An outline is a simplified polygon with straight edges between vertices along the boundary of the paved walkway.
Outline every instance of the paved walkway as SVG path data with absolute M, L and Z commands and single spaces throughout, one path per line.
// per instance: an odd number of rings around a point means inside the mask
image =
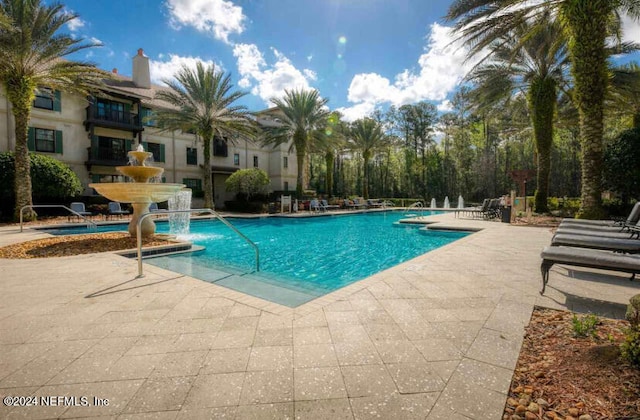
M 0 417 L 37 419 L 72 417 L 190 419 L 228 418 L 233 419 L 500 419 L 525 328 L 535 304 L 620 317 L 630 296 L 640 292 L 640 286 L 617 276 L 553 267 L 546 296 L 540 297 L 540 250 L 551 241 L 550 229 L 509 226 L 502 223 L 456 219 L 451 214 L 430 217 L 448 225 L 469 226 L 484 230 L 295 309 L 287 308 L 146 264 L 146 278 L 135 280 L 136 262 L 110 253 L 37 260 L 0 260 L 0 396 L 68 396 L 78 398 L 72 406 L 56 399 L 58 406 L 14 407 L 0 406 Z M 0 246 L 46 235 L 30 231 L 19 235 L 14 227 L 0 229 Z M 82 397 L 87 397 L 89 406 L 84 407 Z

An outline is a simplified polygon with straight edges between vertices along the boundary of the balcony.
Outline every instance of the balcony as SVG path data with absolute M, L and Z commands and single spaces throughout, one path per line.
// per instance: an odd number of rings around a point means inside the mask
M 117 129 L 125 130 L 133 132 L 140 132 L 144 130 L 143 126 L 138 115 L 130 112 L 100 109 L 100 111 L 96 105 L 89 105 L 86 109 L 86 119 L 84 123 L 87 130 L 90 125 L 94 126 Z
M 85 163 L 89 171 L 92 165 L 109 166 L 123 166 L 128 164 L 128 158 L 125 149 L 104 147 L 87 147 L 88 155 L 88 159 Z

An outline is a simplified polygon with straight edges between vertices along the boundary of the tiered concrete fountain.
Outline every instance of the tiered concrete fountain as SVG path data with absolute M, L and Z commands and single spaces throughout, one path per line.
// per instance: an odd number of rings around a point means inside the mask
M 136 237 L 137 222 L 141 215 L 149 212 L 149 207 L 152 202 L 161 202 L 166 201 L 186 185 L 182 184 L 166 183 L 149 183 L 149 179 L 160 176 L 164 172 L 163 168 L 158 167 L 146 166 L 147 159 L 152 156 L 152 152 L 145 152 L 140 144 L 136 151 L 129 151 L 128 155 L 132 161 L 132 165 L 116 167 L 118 171 L 124 175 L 133 179 L 133 183 L 95 183 L 88 185 L 102 195 L 110 200 L 122 203 L 131 203 L 134 211 L 128 229 L 131 236 Z M 141 226 L 141 233 L 144 238 L 155 234 L 155 223 L 149 218 L 145 218 Z

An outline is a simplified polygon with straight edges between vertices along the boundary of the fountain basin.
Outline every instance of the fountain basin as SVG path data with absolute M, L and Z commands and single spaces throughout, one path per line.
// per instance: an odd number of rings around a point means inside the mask
M 136 182 L 132 183 L 93 183 L 88 185 L 96 190 L 100 194 L 110 200 L 125 203 L 131 203 L 134 210 L 128 229 L 131 236 L 136 238 L 137 232 L 137 224 L 140 217 L 144 214 L 149 212 L 149 205 L 153 202 L 161 202 L 166 201 L 180 190 L 186 186 L 184 184 L 152 183 L 153 184 Z M 155 233 L 155 224 L 149 217 L 143 220 L 141 227 L 141 236 L 148 237 Z
M 184 184 L 164 183 L 134 183 L 93 183 L 88 186 L 94 189 L 100 194 L 113 201 L 124 203 L 141 203 L 162 202 L 166 201 L 178 191 L 186 186 Z M 145 167 L 136 167 L 140 169 Z
M 120 166 L 115 169 L 124 175 L 131 178 L 138 183 L 147 183 L 149 179 L 161 175 L 164 171 L 164 169 L 160 167 L 144 166 Z

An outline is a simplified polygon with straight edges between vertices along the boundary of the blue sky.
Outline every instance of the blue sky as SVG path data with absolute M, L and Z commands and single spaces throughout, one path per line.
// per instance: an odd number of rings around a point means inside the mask
M 235 87 L 250 93 L 240 101 L 253 112 L 268 107 L 270 98 L 282 95 L 285 89 L 314 88 L 329 100 L 329 108 L 339 110 L 350 120 L 366 115 L 376 108 L 427 100 L 447 111 L 449 98 L 471 65 L 465 62 L 465 48 L 455 43 L 443 19 L 451 0 L 164 0 L 104 1 L 62 0 L 66 8 L 81 15 L 66 29 L 75 36 L 100 41 L 105 46 L 84 51 L 78 58 L 92 61 L 105 70 L 117 68 L 120 74 L 131 75 L 131 58 L 140 47 L 150 59 L 152 80 L 158 83 L 164 78 L 170 78 L 183 64 L 192 65 L 198 60 L 214 64 L 231 74 Z M 640 40 L 639 32 L 635 24 L 630 37 Z

